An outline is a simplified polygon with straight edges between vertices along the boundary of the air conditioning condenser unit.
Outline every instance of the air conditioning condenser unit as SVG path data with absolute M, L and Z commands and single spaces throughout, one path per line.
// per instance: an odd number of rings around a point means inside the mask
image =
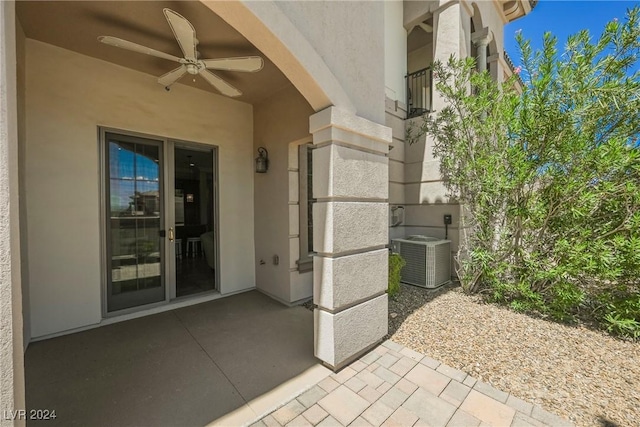
M 406 262 L 405 266 L 401 272 L 401 282 L 417 286 L 433 289 L 448 283 L 451 281 L 451 241 L 437 238 L 418 235 L 414 235 L 401 239 L 396 239 L 392 240 L 392 251 L 401 255 Z

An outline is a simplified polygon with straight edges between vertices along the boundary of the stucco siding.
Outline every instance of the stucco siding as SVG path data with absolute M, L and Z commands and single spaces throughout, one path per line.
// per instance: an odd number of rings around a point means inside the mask
M 384 65 L 385 46 L 384 35 L 384 2 L 353 1 L 349 2 L 276 2 L 277 6 L 282 10 L 320 55 L 341 84 L 356 108 L 357 115 L 377 123 L 384 123 L 384 92 L 385 88 Z
M 26 98 L 26 53 L 25 49 L 26 39 L 24 32 L 20 23 L 16 20 L 16 57 L 17 83 L 18 137 L 18 174 L 19 182 L 18 186 L 19 196 L 20 241 L 20 258 L 22 290 L 24 348 L 26 349 L 30 340 L 30 317 L 28 261 L 28 256 L 27 237 L 28 233 L 26 215 L 26 200 L 25 187 L 26 171 L 25 167 L 26 131 L 25 96 Z
M 404 3 L 401 1 L 385 1 L 384 4 L 385 35 L 384 33 L 385 48 L 384 52 L 385 76 L 385 96 L 391 100 L 405 102 L 406 90 L 405 76 L 407 73 L 407 60 L 406 56 L 407 44 L 407 32 L 403 25 L 403 11 Z
M 26 44 L 27 70 L 26 125 L 26 180 L 29 268 L 32 336 L 36 337 L 97 323 L 101 320 L 99 156 L 97 137 L 98 125 L 219 146 L 220 260 L 221 294 L 255 287 L 254 270 L 245 267 L 254 263 L 253 218 L 253 119 L 250 105 L 178 84 L 169 93 L 156 83 L 156 77 L 127 69 L 56 47 L 28 39 Z
M 18 142 L 17 91 L 15 7 L 14 2 L 0 2 L 0 9 L 0 411 L 9 411 L 25 408 L 24 391 L 23 327 L 22 310 L 20 262 L 19 197 L 18 184 Z M 14 425 L 13 421 L 6 417 L 0 417 L 0 426 Z M 15 425 L 24 425 L 24 421 L 17 421 Z
M 310 136 L 308 126 L 309 116 L 314 112 L 309 105 L 293 86 L 288 86 L 269 99 L 256 106 L 254 112 L 254 152 L 257 156 L 257 147 L 265 147 L 269 154 L 269 171 L 265 174 L 255 174 L 255 189 L 254 193 L 255 211 L 255 256 L 256 284 L 258 289 L 284 302 L 289 303 L 311 296 L 311 283 L 307 282 L 306 286 L 291 278 L 295 271 L 299 253 L 298 230 L 298 183 L 297 160 L 294 168 L 290 167 L 291 156 L 297 156 L 297 150 L 290 154 L 291 143 Z M 274 264 L 274 255 L 279 258 L 278 264 Z

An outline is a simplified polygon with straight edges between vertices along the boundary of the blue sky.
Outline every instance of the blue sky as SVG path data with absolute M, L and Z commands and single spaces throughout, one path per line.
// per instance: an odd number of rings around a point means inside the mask
M 504 33 L 505 49 L 516 65 L 520 64 L 520 55 L 515 40 L 515 32 L 521 29 L 524 36 L 532 42 L 532 47 L 537 48 L 541 46 L 543 34 L 548 30 L 558 37 L 558 46 L 561 50 L 569 35 L 574 34 L 583 29 L 588 29 L 594 38 L 598 38 L 606 23 L 614 18 L 623 19 L 627 9 L 640 4 L 640 1 L 625 1 L 617 0 L 599 1 L 577 0 L 566 1 L 558 0 L 541 0 L 530 14 L 505 26 Z

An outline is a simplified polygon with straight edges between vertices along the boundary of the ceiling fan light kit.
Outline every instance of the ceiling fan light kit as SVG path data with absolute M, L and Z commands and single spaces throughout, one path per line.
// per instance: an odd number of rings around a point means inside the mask
M 166 8 L 162 10 L 184 56 L 180 58 L 163 52 L 112 36 L 98 36 L 98 41 L 108 45 L 160 58 L 179 63 L 180 66 L 159 77 L 158 81 L 168 92 L 172 84 L 176 82 L 186 74 L 199 75 L 219 92 L 227 97 L 238 97 L 243 93 L 210 70 L 218 70 L 240 72 L 257 72 L 263 68 L 264 62 L 260 56 L 252 56 L 209 59 L 198 59 L 199 55 L 197 48 L 198 42 L 194 28 L 188 20 L 173 10 Z

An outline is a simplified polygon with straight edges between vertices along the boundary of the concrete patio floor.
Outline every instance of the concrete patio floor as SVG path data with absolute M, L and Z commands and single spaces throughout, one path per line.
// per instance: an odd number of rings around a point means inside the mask
M 313 313 L 302 307 L 287 307 L 256 291 L 245 293 L 187 307 L 30 344 L 25 356 L 28 409 L 56 409 L 56 420 L 41 422 L 50 426 L 204 426 L 226 414 L 235 413 L 250 421 L 271 411 L 330 374 L 313 356 Z

